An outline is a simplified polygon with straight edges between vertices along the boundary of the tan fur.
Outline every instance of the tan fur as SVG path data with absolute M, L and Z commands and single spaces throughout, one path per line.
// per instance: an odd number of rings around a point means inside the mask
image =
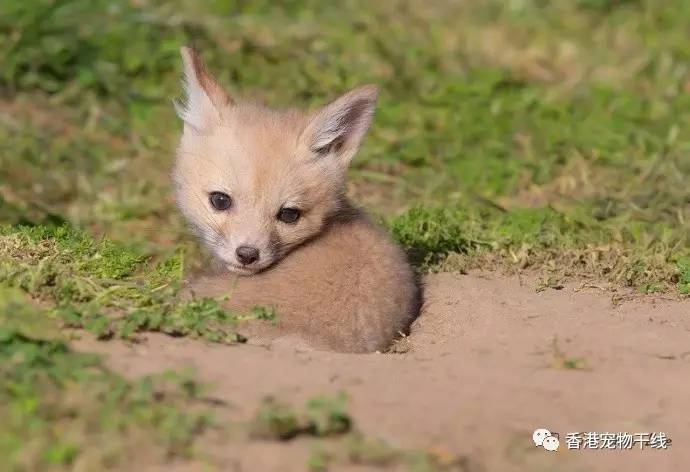
M 239 328 L 240 332 L 264 338 L 273 338 L 286 333 L 300 335 L 311 347 L 348 352 L 368 352 L 385 349 L 399 333 L 406 333 L 419 310 L 420 296 L 414 274 L 401 250 L 391 242 L 386 234 L 360 214 L 352 219 L 333 223 L 321 236 L 293 251 L 272 268 L 251 276 L 233 276 L 226 273 L 201 277 L 193 281 L 190 288 L 198 296 L 210 296 L 229 295 L 228 308 L 247 312 L 253 305 L 274 306 L 279 320 L 276 330 L 268 322 L 256 322 Z
M 258 330 L 271 337 L 286 333 L 298 334 L 312 346 L 352 352 L 362 352 L 383 349 L 401 332 L 405 332 L 418 313 L 420 296 L 413 272 L 401 250 L 360 212 L 353 209 L 344 196 L 346 170 L 370 124 L 377 97 L 377 87 L 365 86 L 352 90 L 328 105 L 310 114 L 295 110 L 279 111 L 231 98 L 207 71 L 198 55 L 188 48 L 182 48 L 188 102 L 177 109 L 185 124 L 173 175 L 178 205 L 197 233 L 223 267 L 223 272 L 193 280 L 191 287 L 197 296 L 218 296 L 230 293 L 229 308 L 246 310 L 256 305 L 270 305 L 276 307 L 279 323 L 275 330 L 261 323 L 247 328 L 256 335 Z M 258 249 L 261 257 L 255 262 L 243 265 L 236 255 L 237 248 L 246 244 Z M 232 198 L 232 207 L 219 212 L 208 203 L 211 192 L 223 192 Z M 293 225 L 278 220 L 277 213 L 284 207 L 299 208 L 302 216 Z

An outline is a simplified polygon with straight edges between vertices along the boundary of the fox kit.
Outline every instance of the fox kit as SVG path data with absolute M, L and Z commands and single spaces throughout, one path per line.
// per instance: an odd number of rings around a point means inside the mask
M 187 220 L 222 268 L 214 274 L 199 277 L 190 282 L 190 292 L 196 296 L 229 296 L 226 308 L 245 311 L 256 305 L 273 306 L 278 316 L 277 326 L 261 323 L 246 326 L 250 335 L 298 337 L 313 348 L 352 352 L 367 352 L 385 349 L 399 333 L 405 333 L 420 310 L 421 290 L 402 250 L 345 198 L 346 171 L 372 121 L 378 92 L 376 86 L 366 85 L 350 91 L 324 107 L 310 114 L 295 110 L 278 111 L 231 97 L 208 71 L 195 51 L 186 47 L 181 50 L 184 66 L 187 101 L 175 105 L 184 125 L 173 174 L 177 203 Z

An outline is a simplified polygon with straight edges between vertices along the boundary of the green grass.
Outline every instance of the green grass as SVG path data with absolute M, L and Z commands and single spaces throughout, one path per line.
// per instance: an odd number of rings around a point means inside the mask
M 50 332 L 48 339 L 7 335 L 2 355 L 14 360 L 4 364 L 8 376 L 21 375 L 27 350 L 47 373 L 27 387 L 37 399 L 14 437 L 1 427 L 2 448 L 14 441 L 25 443 L 16 461 L 24 469 L 83 460 L 91 439 L 81 436 L 64 445 L 49 425 L 66 421 L 92 421 L 90 414 L 69 416 L 70 397 L 50 378 L 55 369 L 75 370 L 74 386 L 86 381 L 79 371 L 100 372 L 89 388 L 102 392 L 118 382 L 122 402 L 133 401 L 140 384 L 121 381 L 101 365 L 69 350 L 63 334 L 78 327 L 102 339 L 135 337 L 142 330 L 193 336 L 220 342 L 242 341 L 234 332 L 238 315 L 223 311 L 216 300 L 179 301 L 177 296 L 183 271 L 203 260 L 173 205 L 168 174 L 180 126 L 170 102 L 181 94 L 179 45 L 192 44 L 201 49 L 210 66 L 231 91 L 279 105 L 316 106 L 357 84 L 376 82 L 381 88 L 381 100 L 374 126 L 352 170 L 352 190 L 359 200 L 386 221 L 396 239 L 408 248 L 422 270 L 468 270 L 475 267 L 538 271 L 542 287 L 560 287 L 567 278 L 586 278 L 634 287 L 642 292 L 690 296 L 690 43 L 687 39 L 690 10 L 684 0 L 534 0 L 443 2 L 348 2 L 329 6 L 310 0 L 275 2 L 264 0 L 209 1 L 11 0 L 0 3 L 0 285 L 0 303 L 30 320 L 36 333 Z M 103 429 L 103 443 L 110 442 L 126 452 L 128 435 Z M 158 437 L 156 422 L 131 421 L 143 436 Z M 258 310 L 249 317 L 272 318 L 271 311 Z M 11 409 L 24 401 L 21 395 L 10 401 Z
M 305 411 L 302 415 L 273 397 L 264 398 L 262 406 L 257 413 L 251 427 L 253 435 L 265 439 L 288 440 L 300 435 L 309 435 L 319 437 L 336 436 L 350 431 L 352 422 L 346 410 L 347 397 L 342 393 L 335 397 L 317 397 L 310 399 L 306 404 Z
M 221 308 L 218 300 L 204 299 L 182 300 L 177 296 L 183 272 L 183 253 L 178 250 L 154 265 L 140 248 L 103 239 L 98 241 L 84 232 L 63 225 L 59 226 L 0 226 L 0 414 L 4 419 L 0 427 L 0 450 L 10 470 L 39 470 L 53 468 L 96 470 L 193 456 L 195 438 L 210 425 L 210 411 L 202 406 L 198 386 L 193 379 L 172 372 L 129 382 L 107 369 L 97 356 L 75 352 L 69 348 L 69 331 L 79 328 L 90 332 L 99 339 L 121 338 L 134 339 L 139 332 L 161 332 L 174 336 L 191 336 L 214 342 L 233 343 L 246 341 L 235 330 L 239 321 L 247 319 L 273 319 L 275 313 L 258 307 L 250 314 L 229 313 Z
M 0 228 L 0 285 L 20 288 L 50 305 L 49 314 L 61 321 L 63 327 L 85 329 L 103 340 L 114 336 L 127 339 L 142 331 L 162 332 L 174 336 L 194 336 L 215 342 L 234 343 L 246 340 L 234 330 L 239 321 L 250 319 L 273 319 L 276 315 L 271 309 L 257 307 L 250 313 L 229 313 L 221 308 L 217 299 L 182 299 L 178 296 L 183 272 L 183 252 L 178 251 L 156 264 L 144 264 L 146 256 L 132 247 L 104 239 L 97 241 L 85 233 L 66 226 L 9 227 Z
M 447 457 L 428 451 L 410 451 L 397 448 L 382 440 L 366 437 L 354 428 L 352 420 L 347 411 L 347 397 L 343 392 L 334 396 L 320 396 L 309 399 L 303 408 L 297 409 L 273 397 L 265 397 L 249 427 L 250 435 L 265 440 L 288 441 L 301 436 L 314 439 L 311 452 L 307 466 L 310 471 L 328 471 L 330 466 L 346 464 L 383 467 L 392 466 L 403 466 L 411 472 L 457 470 L 455 467 L 461 464 L 462 459 L 454 456 Z
M 516 270 L 537 268 L 547 276 L 559 280 L 576 277 L 610 281 L 616 284 L 634 286 L 647 293 L 669 290 L 686 291 L 687 265 L 687 236 L 669 224 L 624 220 L 603 222 L 583 212 L 561 212 L 550 207 L 503 210 L 490 206 L 460 204 L 446 207 L 415 207 L 390 221 L 390 226 L 394 236 L 422 266 L 434 270 L 465 270 L 478 267 L 501 267 Z
M 374 81 L 382 87 L 382 99 L 374 128 L 353 170 L 353 186 L 365 188 L 364 199 L 375 211 L 396 214 L 414 205 L 462 209 L 452 219 L 463 220 L 467 204 L 472 212 L 488 205 L 502 207 L 516 221 L 533 208 L 554 208 L 568 218 L 597 222 L 595 232 L 579 231 L 577 247 L 606 245 L 623 255 L 615 260 L 612 279 L 652 292 L 681 286 L 677 261 L 688 255 L 690 148 L 688 113 L 690 81 L 685 70 L 690 52 L 685 40 L 688 14 L 683 1 L 465 2 L 461 5 L 430 6 L 416 1 L 376 6 L 354 2 L 327 10 L 307 1 L 276 5 L 272 2 L 207 2 L 200 6 L 188 2 L 6 2 L 0 15 L 0 33 L 8 39 L 0 81 L 0 92 L 12 105 L 0 118 L 1 179 L 14 184 L 0 186 L 4 204 L 0 214 L 6 222 L 70 222 L 118 240 L 125 238 L 151 242 L 154 251 L 162 245 L 191 245 L 170 199 L 167 173 L 179 127 L 169 101 L 180 94 L 178 45 L 195 43 L 229 89 L 277 104 L 317 105 L 356 84 Z M 542 247 L 539 266 L 564 262 L 547 255 L 558 247 L 523 239 L 533 252 Z M 458 224 L 445 236 L 460 243 L 472 229 Z M 600 238 L 600 231 L 613 235 L 635 231 L 633 238 Z M 395 224 L 397 231 L 415 216 L 410 213 Z M 493 211 L 490 224 L 500 224 L 505 216 Z M 501 248 L 504 239 L 486 241 Z M 46 165 L 58 170 L 46 176 Z M 645 261 L 625 257 L 632 252 Z M 597 277 L 609 267 L 597 267 Z M 439 246 L 430 252 L 448 252 Z
M 198 385 L 193 381 L 171 373 L 129 382 L 105 368 L 97 356 L 74 352 L 69 347 L 55 322 L 18 290 L 0 287 L 0 415 L 3 419 L 0 429 L 0 450 L 6 470 L 82 469 L 99 470 L 107 467 L 122 466 L 135 461 L 159 461 L 167 457 L 191 457 L 194 437 L 212 424 L 210 413 L 200 408 Z

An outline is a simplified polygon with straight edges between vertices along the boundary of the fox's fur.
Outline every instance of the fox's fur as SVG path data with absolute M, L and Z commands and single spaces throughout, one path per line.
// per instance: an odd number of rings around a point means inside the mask
M 276 328 L 264 323 L 246 327 L 252 335 L 267 336 L 296 335 L 313 347 L 350 352 L 364 352 L 385 349 L 399 333 L 405 333 L 420 310 L 421 292 L 414 273 L 401 249 L 345 197 L 346 171 L 372 121 L 378 92 L 371 84 L 354 89 L 319 110 L 309 114 L 296 110 L 278 111 L 231 97 L 208 72 L 194 50 L 182 47 L 187 101 L 176 106 L 185 125 L 173 174 L 177 202 L 186 219 L 219 262 L 220 270 L 192 281 L 190 289 L 197 296 L 230 296 L 226 307 L 245 311 L 256 305 L 274 306 L 279 320 Z M 221 191 L 233 204 L 221 212 L 210 203 L 210 194 Z M 276 216 L 285 208 L 300 212 L 296 222 L 286 223 Z M 249 262 L 241 259 L 238 247 L 250 247 L 257 257 Z

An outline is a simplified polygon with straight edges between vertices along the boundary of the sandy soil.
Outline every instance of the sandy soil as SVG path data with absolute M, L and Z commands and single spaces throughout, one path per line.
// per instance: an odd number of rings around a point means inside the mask
M 578 290 L 574 284 L 561 290 L 534 291 L 534 283 L 494 276 L 437 274 L 426 278 L 426 307 L 410 334 L 408 353 L 353 355 L 305 350 L 289 346 L 217 346 L 198 341 L 151 335 L 142 344 L 78 342 L 78 346 L 105 353 L 111 366 L 129 376 L 192 365 L 200 378 L 214 385 L 213 396 L 228 403 L 221 416 L 246 419 L 254 413 L 259 398 L 270 393 L 299 406 L 310 396 L 347 391 L 350 411 L 358 428 L 369 436 L 382 438 L 402 448 L 431 449 L 463 457 L 461 470 L 472 471 L 524 470 L 529 471 L 664 471 L 689 470 L 690 459 L 690 302 L 645 298 L 614 305 L 610 294 L 597 289 Z M 305 471 L 310 448 L 307 440 L 282 443 L 215 438 L 203 447 L 226 470 L 251 471 Z M 568 450 L 564 440 L 567 432 L 666 432 L 674 442 L 668 449 L 596 450 Z M 557 452 L 548 452 L 532 443 L 532 430 L 541 427 L 560 433 L 561 445 Z

